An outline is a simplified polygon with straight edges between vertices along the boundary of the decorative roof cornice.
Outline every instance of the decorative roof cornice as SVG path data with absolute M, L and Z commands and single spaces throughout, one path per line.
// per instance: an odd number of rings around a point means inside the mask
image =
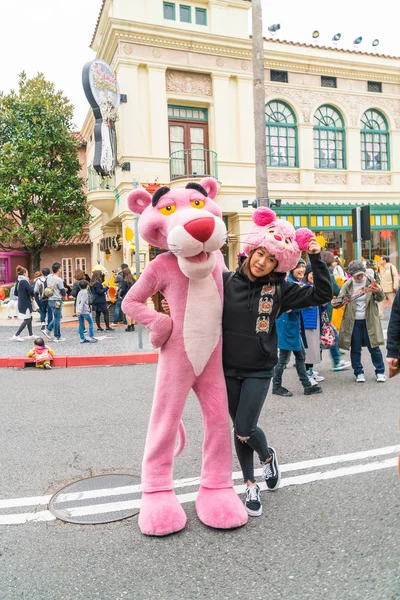
M 394 57 L 311 45 L 294 42 L 285 42 L 274 40 L 265 40 L 265 69 L 278 69 L 319 75 L 324 74 L 340 77 L 367 80 L 376 75 L 382 82 L 400 83 L 399 69 Z M 197 53 L 251 61 L 252 55 L 251 39 L 244 39 L 215 36 L 209 34 L 175 29 L 170 27 L 152 25 L 109 18 L 106 24 L 99 53 L 106 61 L 111 62 L 119 41 L 135 44 Z M 307 51 L 297 51 L 296 48 L 306 48 Z M 356 62 L 354 55 L 359 58 Z

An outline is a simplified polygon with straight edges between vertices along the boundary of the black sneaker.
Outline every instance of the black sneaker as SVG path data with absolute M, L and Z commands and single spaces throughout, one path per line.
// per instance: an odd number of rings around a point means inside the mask
M 276 453 L 275 449 L 269 446 L 269 450 L 272 457 L 270 461 L 262 465 L 262 473 L 264 478 L 266 482 L 267 488 L 271 491 L 275 491 L 280 486 L 281 476 Z
M 262 507 L 260 495 L 260 490 L 258 485 L 252 485 L 246 487 L 246 493 L 245 508 L 247 512 L 250 516 L 255 516 L 253 517 L 261 516 L 262 512 Z
M 272 389 L 272 394 L 282 396 L 288 397 L 292 397 L 293 395 L 293 393 L 289 391 L 289 390 L 282 386 L 280 386 L 280 387 Z
M 310 387 L 308 387 L 304 389 L 304 394 L 307 395 L 318 394 L 323 392 L 323 390 L 321 386 L 317 385 L 313 385 Z

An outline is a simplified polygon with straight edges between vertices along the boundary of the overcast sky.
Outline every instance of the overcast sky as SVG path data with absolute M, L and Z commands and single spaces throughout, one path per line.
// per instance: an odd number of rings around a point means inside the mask
M 17 87 L 18 75 L 24 69 L 30 78 L 40 71 L 70 98 L 75 107 L 75 123 L 78 129 L 83 123 L 88 107 L 81 85 L 81 73 L 83 64 L 95 57 L 89 46 L 97 19 L 102 0 L 0 0 L 1 19 L 0 52 L 2 62 L 0 89 L 6 92 Z M 275 0 L 264 0 L 264 28 L 271 24 L 280 22 L 281 28 L 276 37 L 293 41 L 312 42 L 311 33 L 316 28 L 321 34 L 319 40 L 322 45 L 330 45 L 333 34 L 340 32 L 342 37 L 339 47 L 353 48 L 353 40 L 359 36 L 364 36 L 360 48 L 366 51 L 372 51 L 372 39 L 379 38 L 380 44 L 375 50 L 380 53 L 400 56 L 400 37 L 398 33 L 398 20 L 395 11 L 398 0 L 337 0 L 329 4 L 316 0 L 286 0 L 279 2 Z M 134 3 L 143 0 L 130 0 Z

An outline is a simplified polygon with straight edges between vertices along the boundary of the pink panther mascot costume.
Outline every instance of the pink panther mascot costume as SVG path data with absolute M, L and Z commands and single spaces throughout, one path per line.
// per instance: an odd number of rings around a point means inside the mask
M 149 263 L 139 280 L 129 291 L 122 304 L 123 311 L 150 329 L 150 341 L 160 352 L 155 391 L 142 466 L 142 496 L 139 524 L 142 533 L 149 535 L 166 535 L 183 529 L 186 523 L 186 515 L 173 490 L 173 461 L 178 430 L 182 439 L 183 432 L 180 422 L 185 403 L 191 388 L 199 399 L 203 416 L 204 432 L 203 455 L 200 486 L 196 502 L 196 509 L 199 519 L 208 526 L 227 529 L 241 526 L 247 522 L 247 514 L 242 503 L 233 489 L 231 440 L 226 390 L 222 366 L 222 342 L 221 329 L 223 298 L 222 272 L 226 270 L 220 249 L 225 242 L 226 230 L 220 209 L 214 201 L 218 191 L 216 180 L 206 177 L 199 184 L 189 183 L 185 189 L 162 187 L 152 196 L 144 189 L 133 190 L 128 197 L 129 209 L 140 214 L 139 227 L 140 234 L 150 245 L 170 250 Z M 159 290 L 168 300 L 171 317 L 146 307 L 146 300 Z

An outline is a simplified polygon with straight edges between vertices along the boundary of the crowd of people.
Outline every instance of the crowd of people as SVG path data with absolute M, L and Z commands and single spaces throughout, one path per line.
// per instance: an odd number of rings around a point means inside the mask
M 251 251 L 246 258 L 241 257 L 235 274 L 226 274 L 224 291 L 223 334 L 223 360 L 230 414 L 233 422 L 235 448 L 246 485 L 245 508 L 250 516 L 260 516 L 262 512 L 260 490 L 254 475 L 254 455 L 258 456 L 262 466 L 262 475 L 268 489 L 274 492 L 279 486 L 281 476 L 276 450 L 268 445 L 267 438 L 257 423 L 271 382 L 273 395 L 292 396 L 291 392 L 282 385 L 283 374 L 293 351 L 296 370 L 306 396 L 323 392 L 320 383 L 325 378 L 314 370 L 314 365 L 320 363 L 323 349 L 329 348 L 334 372 L 352 367 L 357 384 L 366 381 L 361 358 L 362 346 L 367 347 L 374 367 L 377 383 L 386 381 L 384 361 L 380 348 L 384 343 L 379 306 L 385 298 L 394 304 L 388 330 L 388 362 L 392 369 L 398 365 L 400 349 L 400 295 L 397 270 L 393 274 L 392 289 L 384 288 L 389 282 L 387 256 L 382 259 L 382 270 L 385 283 L 379 281 L 378 274 L 362 261 L 354 260 L 348 265 L 347 274 L 337 258 L 330 252 L 321 252 L 316 239 L 310 241 L 308 252 L 309 263 L 300 258 L 295 266 L 286 276 L 279 273 L 279 262 L 268 250 L 268 242 Z M 269 325 L 258 345 L 250 344 L 250 336 L 261 332 L 253 324 L 259 310 L 270 310 Z M 341 358 L 345 350 L 350 350 L 350 362 Z M 278 309 L 274 313 L 273 302 L 277 295 Z M 240 344 L 232 345 L 232 339 L 240 340 Z M 272 296 L 263 298 L 268 291 Z
M 103 272 L 95 269 L 90 277 L 80 269 L 76 270 L 74 276 L 75 280 L 71 288 L 63 280 L 60 262 L 54 262 L 50 269 L 46 267 L 34 274 L 33 281 L 29 277 L 29 273 L 25 267 L 20 266 L 16 268 L 16 280 L 10 291 L 7 307 L 7 319 L 18 319 L 22 321 L 16 332 L 11 339 L 17 342 L 22 342 L 27 339 L 37 339 L 32 330 L 34 313 L 39 314 L 41 335 L 47 339 L 57 343 L 66 341 L 61 334 L 62 307 L 65 300 L 74 298 L 74 316 L 78 317 L 80 343 L 94 343 L 98 341 L 94 334 L 94 320 L 98 332 L 113 331 L 122 316 L 126 325 L 125 331 L 130 332 L 134 331 L 134 322 L 122 313 L 121 304 L 124 297 L 134 283 L 134 279 L 128 265 L 123 263 L 116 274 L 115 281 L 117 288 L 115 303 L 113 324 L 110 324 L 109 307 L 111 303 L 108 297 L 109 287 L 104 283 L 105 277 Z M 28 335 L 21 335 L 27 330 Z
M 320 382 L 325 378 L 314 369 L 314 365 L 320 363 L 323 349 L 330 349 L 333 371 L 342 371 L 352 367 L 357 384 L 366 381 L 361 358 L 362 346 L 368 347 L 378 383 L 386 381 L 384 361 L 380 348 L 384 341 L 378 304 L 384 300 L 395 301 L 390 323 L 392 333 L 388 337 L 388 363 L 398 360 L 400 348 L 400 295 L 397 270 L 393 283 L 395 291 L 393 298 L 380 286 L 378 273 L 362 261 L 353 260 L 345 272 L 338 258 L 328 251 L 322 251 L 314 238 L 310 243 L 308 251 L 309 263 L 300 257 L 294 268 L 286 275 L 279 272 L 279 262 L 267 249 L 267 243 L 239 257 L 239 265 L 235 273 L 226 273 L 224 277 L 223 340 L 223 361 L 230 415 L 234 426 L 234 443 L 246 487 L 245 508 L 250 516 L 262 515 L 261 495 L 254 473 L 254 455 L 258 456 L 262 466 L 262 476 L 270 492 L 278 489 L 281 477 L 276 450 L 268 444 L 266 435 L 257 423 L 271 383 L 273 394 L 291 397 L 293 393 L 282 385 L 282 378 L 292 352 L 295 358 L 295 367 L 306 396 L 323 392 Z M 261 330 L 258 326 L 260 310 L 269 311 L 268 328 Z M 350 362 L 342 358 L 345 350 L 350 350 Z M 164 310 L 169 314 L 169 302 L 163 301 Z M 261 333 L 260 342 L 254 343 L 255 337 Z M 388 263 L 388 258 L 384 257 L 381 263 Z M 277 308 L 273 303 L 278 294 Z

